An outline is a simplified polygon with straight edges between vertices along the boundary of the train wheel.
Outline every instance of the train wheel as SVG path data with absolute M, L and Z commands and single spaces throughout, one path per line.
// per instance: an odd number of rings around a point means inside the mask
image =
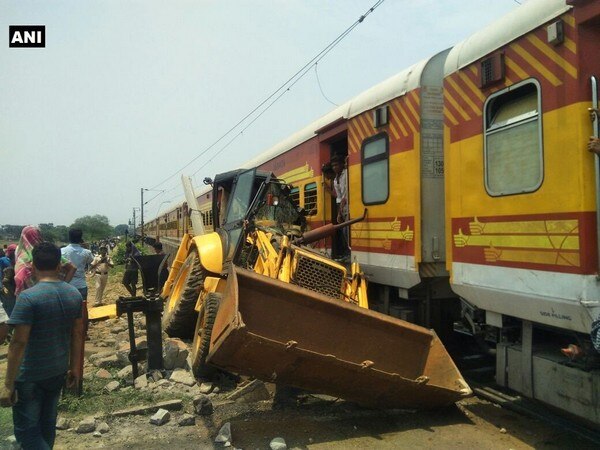
M 192 346 L 192 368 L 193 372 L 196 377 L 205 377 L 211 375 L 214 369 L 205 362 L 207 358 L 210 346 L 210 341 L 213 327 L 218 311 L 219 305 L 222 297 L 221 293 L 211 292 L 206 297 L 199 313 L 194 334 L 194 338 Z
M 163 329 L 170 337 L 189 338 L 193 335 L 194 326 L 197 318 L 197 313 L 195 309 L 196 302 L 203 285 L 206 272 L 201 265 L 197 254 L 194 250 L 186 259 L 181 267 L 174 284 L 173 289 L 165 304 L 165 308 L 162 321 Z

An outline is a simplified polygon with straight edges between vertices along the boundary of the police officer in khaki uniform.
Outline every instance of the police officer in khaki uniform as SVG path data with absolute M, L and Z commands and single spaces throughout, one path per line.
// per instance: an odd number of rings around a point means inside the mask
M 95 274 L 96 280 L 96 290 L 94 306 L 101 306 L 104 292 L 107 282 L 109 269 L 114 266 L 112 260 L 108 254 L 108 249 L 104 246 L 100 248 L 100 253 L 95 256 L 90 266 L 90 271 Z

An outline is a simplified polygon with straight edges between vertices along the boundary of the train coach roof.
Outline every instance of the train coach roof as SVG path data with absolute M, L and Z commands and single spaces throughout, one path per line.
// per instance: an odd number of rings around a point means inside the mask
M 571 6 L 567 5 L 565 0 L 529 0 L 487 27 L 474 34 L 454 47 L 450 52 L 445 63 L 444 74 L 448 75 L 474 62 L 484 56 L 492 52 L 571 9 Z
M 325 127 L 340 119 L 349 119 L 407 93 L 419 87 L 422 73 L 429 59 L 425 59 L 363 92 L 310 124 L 244 164 L 242 167 L 247 168 L 256 167 L 316 136 L 316 131 Z

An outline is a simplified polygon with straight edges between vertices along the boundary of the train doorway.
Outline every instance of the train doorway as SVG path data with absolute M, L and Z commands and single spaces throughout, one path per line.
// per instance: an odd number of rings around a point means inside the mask
M 331 195 L 331 219 L 334 224 L 338 223 L 341 218 L 342 221 L 350 219 L 349 210 L 349 203 L 350 197 L 348 173 L 348 147 L 347 136 L 329 143 L 329 162 L 332 168 L 329 174 L 331 186 L 333 191 L 337 185 L 342 196 L 341 200 Z M 338 230 L 332 238 L 332 258 L 339 260 L 345 260 L 350 261 L 351 249 L 350 229 L 347 228 L 342 230 Z M 333 170 L 338 166 L 338 174 Z

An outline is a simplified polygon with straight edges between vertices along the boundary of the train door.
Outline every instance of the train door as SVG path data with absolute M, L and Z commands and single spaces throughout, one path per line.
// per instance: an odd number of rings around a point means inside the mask
M 324 175 L 331 177 L 331 184 L 332 188 L 336 183 L 340 186 L 343 193 L 344 188 L 346 193 L 345 205 L 342 205 L 335 196 L 331 196 L 331 219 L 333 223 L 338 223 L 338 216 L 343 216 L 342 220 L 349 220 L 349 202 L 350 196 L 348 178 L 348 145 L 346 135 L 344 138 L 334 141 L 329 144 L 329 154 L 332 171 Z M 350 240 L 350 229 L 348 228 L 342 230 L 338 230 L 332 238 L 332 257 L 335 259 L 345 259 L 350 260 L 351 243 Z M 337 174 L 332 170 L 337 165 L 341 166 L 342 173 Z M 342 210 L 343 214 L 337 214 Z

